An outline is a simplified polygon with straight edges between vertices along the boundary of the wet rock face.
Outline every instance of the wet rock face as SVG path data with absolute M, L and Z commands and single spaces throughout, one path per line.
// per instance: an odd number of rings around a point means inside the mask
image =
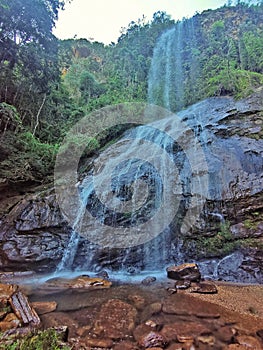
M 50 191 L 29 195 L 22 199 L 0 222 L 0 234 L 1 238 L 0 251 L 0 264 L 4 269 L 17 270 L 21 270 L 21 265 L 25 269 L 31 269 L 35 271 L 47 271 L 52 269 L 61 258 L 69 235 L 69 229 L 60 212 L 54 193 L 50 193 Z
M 229 97 L 207 99 L 179 113 L 181 120 L 191 127 L 204 152 L 208 170 L 209 180 L 205 203 L 198 220 L 192 220 L 192 214 L 188 209 L 189 202 L 187 198 L 182 201 L 175 220 L 167 230 L 151 241 L 134 248 L 109 250 L 89 242 L 84 237 L 80 238 L 72 268 L 94 269 L 105 268 L 133 270 L 137 272 L 143 269 L 162 269 L 169 264 L 180 264 L 186 261 L 201 261 L 200 267 L 202 274 L 215 278 L 233 281 L 256 282 L 263 283 L 262 249 L 263 231 L 263 125 L 262 121 L 263 101 L 263 89 L 249 98 L 237 102 Z M 48 272 L 55 269 L 69 240 L 70 229 L 61 214 L 53 191 L 48 190 L 25 196 L 14 192 L 7 200 L 0 196 L 0 207 L 4 202 L 5 214 L 0 219 L 0 267 L 5 270 L 19 270 L 23 269 Z M 183 151 L 174 149 L 180 162 L 184 161 L 182 156 Z M 187 212 L 188 220 L 183 220 Z M 228 255 L 228 259 L 221 259 Z

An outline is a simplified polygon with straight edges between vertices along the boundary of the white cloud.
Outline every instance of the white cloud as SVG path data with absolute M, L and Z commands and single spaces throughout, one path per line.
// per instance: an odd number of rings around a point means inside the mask
M 82 0 L 73 0 L 71 4 L 67 4 L 65 10 L 60 12 L 58 22 L 53 34 L 62 39 L 73 38 L 75 35 L 79 38 L 93 38 L 98 41 L 103 42 L 107 44 L 111 42 L 116 42 L 120 34 L 121 27 L 126 27 L 131 21 L 135 21 L 145 15 L 147 19 L 151 19 L 154 12 L 161 11 L 165 11 L 175 19 L 181 19 L 184 17 L 190 17 L 194 15 L 196 11 L 200 12 L 209 8 L 213 9 L 224 5 L 226 0 L 171 0 Z

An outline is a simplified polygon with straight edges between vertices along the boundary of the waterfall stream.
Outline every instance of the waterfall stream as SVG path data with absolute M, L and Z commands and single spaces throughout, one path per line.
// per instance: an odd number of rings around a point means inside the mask
M 79 186 L 81 201 L 72 228 L 72 233 L 62 259 L 57 268 L 57 272 L 78 268 L 85 269 L 111 268 L 117 270 L 159 270 L 172 261 L 179 263 L 183 262 L 182 245 L 180 234 L 180 226 L 190 227 L 196 219 L 202 206 L 207 181 L 205 167 L 206 162 L 199 144 L 199 136 L 180 119 L 174 116 L 137 127 L 127 132 L 120 140 L 103 151 L 95 161 L 93 169 Z M 148 82 L 148 103 L 165 107 L 167 114 L 184 107 L 184 83 L 186 76 L 183 59 L 186 41 L 194 41 L 194 27 L 191 21 L 186 25 L 184 21 L 178 23 L 160 37 L 155 47 Z M 75 263 L 79 255 L 85 256 L 83 264 Z M 201 134 L 206 135 L 202 127 Z

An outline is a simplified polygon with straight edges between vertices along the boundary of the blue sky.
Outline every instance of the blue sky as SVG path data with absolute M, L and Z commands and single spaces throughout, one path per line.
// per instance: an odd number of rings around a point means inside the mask
M 206 9 L 214 9 L 223 6 L 228 0 L 94 0 L 72 0 L 71 4 L 67 4 L 65 10 L 59 13 L 59 18 L 54 33 L 59 39 L 64 39 L 76 37 L 81 38 L 93 39 L 108 44 L 112 42 L 116 42 L 120 34 L 121 27 L 126 27 L 131 21 L 135 21 L 144 15 L 150 21 L 154 12 L 161 11 L 165 11 L 172 16 L 173 19 L 180 19 L 193 16 L 197 12 L 201 12 Z

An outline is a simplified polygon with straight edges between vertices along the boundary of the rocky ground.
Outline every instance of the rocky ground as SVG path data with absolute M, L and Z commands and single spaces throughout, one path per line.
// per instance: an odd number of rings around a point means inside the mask
M 28 277 L 20 278 L 20 288 L 5 283 L 0 286 L 2 311 L 0 315 L 0 328 L 2 332 L 0 345 L 10 341 L 10 333 L 20 338 L 31 333 L 36 334 L 34 329 L 54 330 L 59 333 L 61 349 L 67 345 L 71 349 L 83 349 L 134 350 L 145 349 L 158 350 L 165 349 L 169 350 L 244 349 L 263 349 L 263 285 L 247 285 L 208 281 L 202 279 L 195 264 L 185 264 L 178 267 L 172 267 L 172 276 L 169 272 L 170 278 L 157 279 L 152 275 L 137 283 L 126 283 L 109 279 L 106 272 L 98 276 L 89 277 L 84 275 L 73 278 L 52 278 L 41 284 L 28 284 Z M 36 314 L 40 317 L 40 326 Z M 13 302 L 19 300 L 21 304 Z M 42 348 L 53 349 L 52 347 Z

